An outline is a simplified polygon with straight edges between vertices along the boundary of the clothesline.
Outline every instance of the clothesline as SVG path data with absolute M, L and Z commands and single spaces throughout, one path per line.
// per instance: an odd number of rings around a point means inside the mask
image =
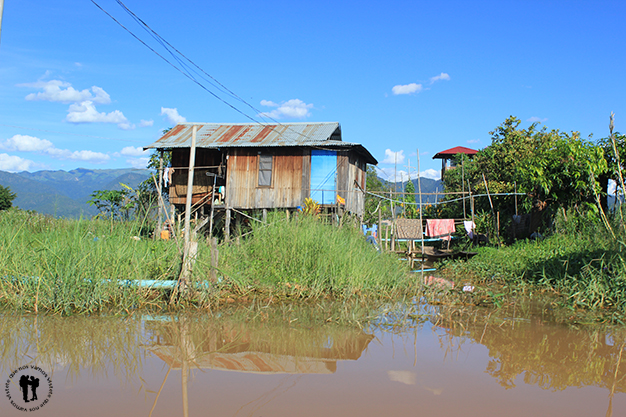
M 459 201 L 473 197 L 498 196 L 512 196 L 516 195 L 525 196 L 525 193 L 496 193 L 492 194 L 474 194 L 470 196 L 457 198 L 456 199 L 440 201 L 432 203 L 422 203 L 422 205 L 436 205 L 458 201 Z M 411 202 L 394 199 L 381 195 L 367 191 L 363 191 L 367 194 L 386 200 L 391 202 L 395 202 L 400 204 L 417 205 L 421 203 L 415 202 Z

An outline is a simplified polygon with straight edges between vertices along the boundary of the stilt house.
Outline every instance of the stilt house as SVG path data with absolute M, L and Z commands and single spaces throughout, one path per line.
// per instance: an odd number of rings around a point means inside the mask
M 178 124 L 154 143 L 144 148 L 171 152 L 171 163 L 166 175 L 169 180 L 169 196 L 171 204 L 183 206 L 186 201 L 192 134 L 196 131 L 196 148 L 192 200 L 193 205 L 215 206 L 214 209 L 238 210 L 273 209 L 294 209 L 303 205 L 305 198 L 309 197 L 326 207 L 335 207 L 338 203 L 347 211 L 362 217 L 364 208 L 364 191 L 366 187 L 366 164 L 377 164 L 376 160 L 362 145 L 342 141 L 342 132 L 338 122 L 326 123 L 297 123 L 270 125 L 252 124 L 223 124 L 189 123 Z
M 442 165 L 441 176 L 443 179 L 446 169 L 456 168 L 454 158 L 457 154 L 464 154 L 471 158 L 479 152 L 479 151 L 465 147 L 458 146 L 453 148 L 439 152 L 433 156 L 433 159 L 442 159 Z

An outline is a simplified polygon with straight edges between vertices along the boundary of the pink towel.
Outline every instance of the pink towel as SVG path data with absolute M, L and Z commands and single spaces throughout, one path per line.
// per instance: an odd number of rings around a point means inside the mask
M 456 231 L 453 219 L 427 219 L 426 222 L 426 236 L 433 238 L 440 238 L 444 240 L 450 240 L 451 238 L 450 234 L 454 233 Z

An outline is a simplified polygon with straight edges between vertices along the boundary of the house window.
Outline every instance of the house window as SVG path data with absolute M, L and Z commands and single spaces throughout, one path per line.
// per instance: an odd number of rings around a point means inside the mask
M 272 184 L 272 175 L 273 155 L 264 155 L 260 154 L 259 157 L 258 182 L 258 187 L 270 187 Z

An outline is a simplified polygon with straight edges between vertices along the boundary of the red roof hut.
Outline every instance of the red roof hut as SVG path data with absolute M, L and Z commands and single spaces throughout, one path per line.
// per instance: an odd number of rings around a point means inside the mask
M 460 154 L 464 154 L 469 156 L 470 158 L 474 156 L 478 151 L 466 147 L 458 146 L 453 148 L 439 152 L 433 156 L 433 159 L 442 159 L 442 164 L 441 177 L 443 178 L 446 168 L 450 169 L 456 167 L 454 159 L 455 155 Z

